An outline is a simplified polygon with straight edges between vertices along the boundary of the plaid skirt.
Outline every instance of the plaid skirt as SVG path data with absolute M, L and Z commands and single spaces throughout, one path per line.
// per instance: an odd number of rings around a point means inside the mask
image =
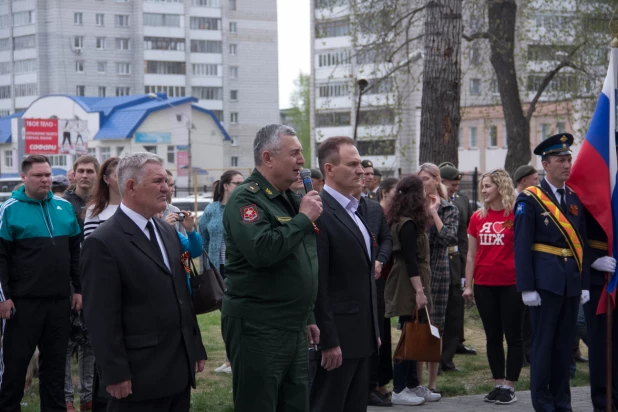
M 433 309 L 431 313 L 432 323 L 442 331 L 444 330 L 446 311 L 448 301 L 450 282 L 450 273 L 448 255 L 447 249 L 444 249 L 444 259 L 440 258 L 436 259 L 434 264 L 433 255 L 431 260 L 432 266 L 430 282 L 430 289 L 433 305 Z M 443 270 L 445 266 L 447 270 Z

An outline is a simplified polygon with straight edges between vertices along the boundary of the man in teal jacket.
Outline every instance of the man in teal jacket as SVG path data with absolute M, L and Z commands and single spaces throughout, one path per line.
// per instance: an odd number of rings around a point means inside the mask
M 40 349 L 40 403 L 42 411 L 66 411 L 64 395 L 65 360 L 70 331 L 69 317 L 70 309 L 81 310 L 82 305 L 81 288 L 79 275 L 80 229 L 71 203 L 51 193 L 51 166 L 47 157 L 40 155 L 30 155 L 21 163 L 23 184 L 0 208 L 0 317 L 2 336 L 2 348 L 0 352 L 0 411 L 12 412 L 20 410 L 27 368 L 36 347 Z M 70 286 L 71 282 L 75 290 L 72 300 Z

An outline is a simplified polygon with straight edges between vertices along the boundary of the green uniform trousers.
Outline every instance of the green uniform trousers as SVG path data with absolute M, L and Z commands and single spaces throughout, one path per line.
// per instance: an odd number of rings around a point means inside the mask
M 294 331 L 273 328 L 254 321 L 222 315 L 222 333 L 232 368 L 234 408 L 234 412 L 309 412 L 308 361 L 308 344 L 306 330 Z

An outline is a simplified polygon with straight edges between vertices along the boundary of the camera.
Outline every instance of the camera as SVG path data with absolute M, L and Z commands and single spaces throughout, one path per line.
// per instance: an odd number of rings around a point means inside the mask
M 184 221 L 185 218 L 184 213 L 180 212 L 178 214 L 177 221 L 181 221 L 180 222 Z

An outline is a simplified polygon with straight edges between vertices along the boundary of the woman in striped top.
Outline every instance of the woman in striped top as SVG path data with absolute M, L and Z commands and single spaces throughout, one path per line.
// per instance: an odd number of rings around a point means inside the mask
M 116 171 L 117 166 L 120 159 L 117 157 L 111 157 L 102 164 L 100 169 L 97 186 L 93 195 L 85 211 L 84 230 L 84 239 L 115 213 L 121 201 L 121 197 L 119 192 Z

